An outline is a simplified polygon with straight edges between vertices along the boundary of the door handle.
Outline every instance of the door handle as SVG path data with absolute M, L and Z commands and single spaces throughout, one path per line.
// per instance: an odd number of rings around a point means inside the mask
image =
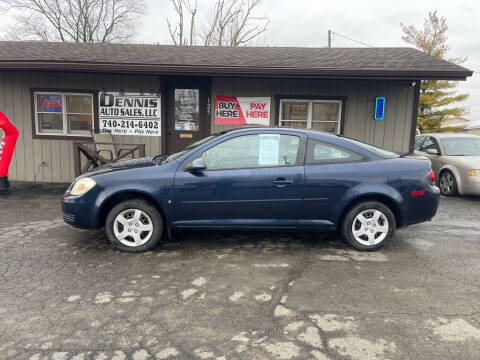
M 293 179 L 278 178 L 272 181 L 276 186 L 283 187 L 287 185 L 292 184 L 296 181 Z

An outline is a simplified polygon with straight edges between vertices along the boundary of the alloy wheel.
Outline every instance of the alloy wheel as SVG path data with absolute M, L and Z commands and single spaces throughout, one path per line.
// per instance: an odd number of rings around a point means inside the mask
M 389 231 L 389 223 L 385 214 L 377 209 L 368 209 L 360 212 L 354 219 L 352 225 L 352 232 L 355 239 L 357 241 L 361 244 L 367 246 L 374 246 L 382 242 L 386 237 Z
M 452 174 L 448 172 L 445 172 L 442 176 L 439 183 L 442 193 L 448 195 L 452 193 L 454 184 L 454 180 Z
M 114 220 L 113 228 L 115 236 L 121 243 L 127 246 L 134 247 L 142 246 L 150 240 L 153 232 L 153 223 L 150 217 L 144 211 L 137 209 L 128 209 L 119 213 Z

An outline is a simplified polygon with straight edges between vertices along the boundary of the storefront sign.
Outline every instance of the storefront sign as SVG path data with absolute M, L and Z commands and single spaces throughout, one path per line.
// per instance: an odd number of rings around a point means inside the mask
M 385 97 L 378 97 L 376 98 L 375 113 L 375 120 L 382 120 L 384 119 L 385 105 Z
M 243 97 L 221 96 L 215 96 L 215 124 L 224 125 L 244 125 L 248 124 L 269 125 L 270 123 L 270 97 Z
M 60 95 L 40 95 L 38 101 L 39 99 L 39 105 L 38 103 L 39 108 L 38 111 L 41 112 L 57 112 L 61 113 L 62 111 L 62 96 Z
M 159 94 L 122 93 L 108 92 L 99 92 L 99 118 L 100 132 L 110 132 L 114 135 L 161 136 L 161 99 Z

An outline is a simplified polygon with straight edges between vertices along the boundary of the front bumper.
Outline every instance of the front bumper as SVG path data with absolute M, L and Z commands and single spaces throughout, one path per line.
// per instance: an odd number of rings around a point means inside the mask
M 63 218 L 66 223 L 75 227 L 82 228 L 99 228 L 99 215 L 98 217 L 99 210 L 96 204 L 97 195 L 99 190 L 94 188 L 82 196 L 70 196 L 67 192 L 62 198 L 62 206 Z
M 462 181 L 461 191 L 462 195 L 480 195 L 480 176 L 465 176 L 465 177 Z

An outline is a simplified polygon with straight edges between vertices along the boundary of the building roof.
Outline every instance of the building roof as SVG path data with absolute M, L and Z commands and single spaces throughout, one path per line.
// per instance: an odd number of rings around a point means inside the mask
M 267 76 L 335 78 L 402 79 L 418 80 L 425 79 L 463 80 L 472 75 L 472 71 L 452 63 L 427 54 L 412 48 L 311 48 L 289 47 L 217 47 L 158 45 L 68 43 L 55 42 L 0 42 L 0 69 L 50 70 L 175 74 L 188 74 L 205 75 L 210 74 L 230 76 Z

